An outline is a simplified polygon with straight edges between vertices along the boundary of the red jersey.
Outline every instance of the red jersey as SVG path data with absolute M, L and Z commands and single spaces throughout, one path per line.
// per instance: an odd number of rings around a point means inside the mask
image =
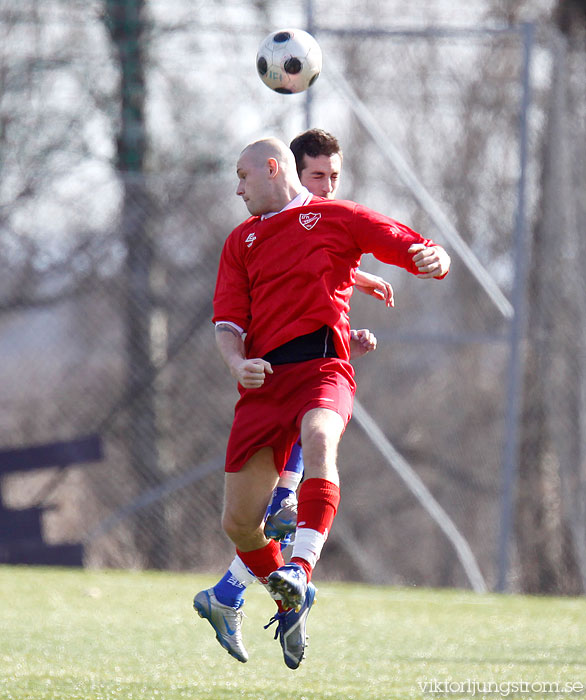
M 231 321 L 247 332 L 245 343 L 247 358 L 261 357 L 271 350 L 299 336 L 312 332 L 325 325 L 333 329 L 336 351 L 341 359 L 349 360 L 350 325 L 349 320 L 350 299 L 362 254 L 371 253 L 382 262 L 398 266 L 414 274 L 419 273 L 407 249 L 416 242 L 429 246 L 436 245 L 404 225 L 384 215 L 350 201 L 330 200 L 314 196 L 308 205 L 287 209 L 266 219 L 257 216 L 251 217 L 234 229 L 225 242 L 221 257 L 214 297 L 214 321 Z

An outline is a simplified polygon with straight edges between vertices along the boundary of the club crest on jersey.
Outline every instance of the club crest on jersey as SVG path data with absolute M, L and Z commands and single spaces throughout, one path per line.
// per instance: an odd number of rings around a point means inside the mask
M 306 229 L 310 230 L 314 227 L 321 217 L 321 213 L 313 213 L 304 213 L 300 214 L 299 219 L 300 224 Z
M 249 234 L 245 240 L 245 242 L 249 248 L 250 248 L 256 239 L 256 234 L 253 232 Z

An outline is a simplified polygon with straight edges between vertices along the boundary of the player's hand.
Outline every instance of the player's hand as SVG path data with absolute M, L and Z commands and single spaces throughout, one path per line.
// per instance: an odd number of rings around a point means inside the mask
M 377 346 L 377 340 L 374 334 L 369 329 L 362 329 L 358 330 L 350 330 L 350 355 L 351 359 L 355 359 L 375 350 Z
M 422 244 L 412 244 L 408 250 L 409 253 L 413 255 L 412 259 L 418 270 L 418 279 L 440 278 L 446 275 L 449 270 L 451 261 L 449 256 L 445 250 L 439 245 L 428 247 Z
M 384 301 L 387 307 L 394 307 L 394 293 L 391 284 L 382 278 L 378 276 L 367 273 L 361 270 L 356 270 L 356 277 L 355 288 L 365 294 L 370 295 L 380 300 Z
M 266 374 L 274 374 L 270 363 L 260 358 L 254 359 L 244 359 L 232 365 L 231 372 L 235 379 L 245 388 L 260 388 L 264 383 Z

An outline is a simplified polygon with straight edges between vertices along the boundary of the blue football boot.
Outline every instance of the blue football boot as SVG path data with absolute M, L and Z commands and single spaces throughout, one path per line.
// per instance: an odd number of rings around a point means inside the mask
M 299 611 L 305 600 L 308 586 L 307 576 L 303 568 L 297 564 L 293 563 L 282 566 L 268 576 L 268 586 L 274 597 L 279 597 L 282 601 L 283 607 L 287 609 L 292 608 Z
M 306 587 L 305 598 L 299 610 L 291 609 L 283 612 L 279 612 L 270 620 L 265 629 L 274 623 L 278 622 L 275 634 L 275 639 L 279 638 L 285 663 L 291 669 L 297 669 L 304 658 L 304 654 L 307 643 L 306 626 L 307 616 L 315 600 L 316 588 L 311 582 Z
M 273 499 L 269 507 L 264 529 L 264 533 L 267 538 L 279 541 L 289 540 L 291 535 L 296 530 L 297 518 L 297 500 L 295 492 L 289 491 L 287 495 L 280 500 Z

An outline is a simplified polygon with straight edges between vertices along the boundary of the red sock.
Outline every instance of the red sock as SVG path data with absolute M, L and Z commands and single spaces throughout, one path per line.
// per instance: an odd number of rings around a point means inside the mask
M 335 484 L 325 479 L 311 478 L 302 483 L 299 494 L 298 515 L 297 525 L 298 529 L 309 529 L 314 530 L 327 537 L 332 525 L 340 500 L 340 488 Z M 306 572 L 308 580 L 310 580 L 313 568 L 312 563 L 304 558 L 297 556 L 293 556 L 290 562 L 299 564 Z
M 304 559 L 300 557 L 292 557 L 289 563 L 293 563 L 297 564 L 303 568 L 306 574 L 308 583 L 311 579 L 313 570 L 310 564 Z
M 260 549 L 244 552 L 237 549 L 237 553 L 244 563 L 261 582 L 266 583 L 267 576 L 285 563 L 282 555 L 279 542 L 273 540 L 269 540 L 268 544 Z

